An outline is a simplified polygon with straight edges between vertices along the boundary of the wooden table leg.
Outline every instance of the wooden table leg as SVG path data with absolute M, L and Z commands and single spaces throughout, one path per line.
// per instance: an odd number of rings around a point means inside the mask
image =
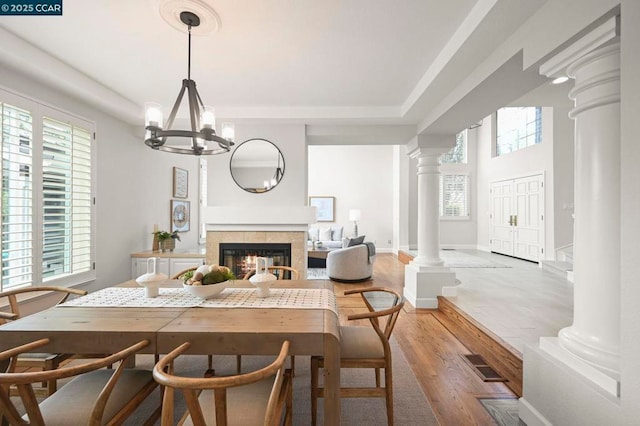
M 341 408 L 340 407 L 340 349 L 339 342 L 335 336 L 330 335 L 325 337 L 324 348 L 324 424 L 328 426 L 340 425 Z

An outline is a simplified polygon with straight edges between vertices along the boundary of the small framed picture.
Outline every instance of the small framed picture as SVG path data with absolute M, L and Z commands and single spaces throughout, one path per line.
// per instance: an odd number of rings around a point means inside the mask
M 183 169 L 175 167 L 173 167 L 173 197 L 178 198 L 187 198 L 188 194 L 188 170 Z
M 334 222 L 335 204 L 335 197 L 329 196 L 309 196 L 309 205 L 316 207 L 317 222 Z
M 171 232 L 185 232 L 190 230 L 190 202 L 181 200 L 171 200 Z

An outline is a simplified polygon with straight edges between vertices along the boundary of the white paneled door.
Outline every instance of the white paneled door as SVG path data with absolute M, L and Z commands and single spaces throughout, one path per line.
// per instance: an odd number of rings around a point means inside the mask
M 543 174 L 496 182 L 491 185 L 492 210 L 491 223 L 492 228 L 491 251 L 537 262 L 542 258 L 544 243 L 544 212 L 545 208 L 544 187 L 544 179 Z

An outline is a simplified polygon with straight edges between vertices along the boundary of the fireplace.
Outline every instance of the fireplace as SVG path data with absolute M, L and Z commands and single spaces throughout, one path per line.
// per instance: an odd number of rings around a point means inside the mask
M 208 206 L 203 208 L 202 218 L 206 226 L 207 233 L 206 252 L 206 260 L 208 264 L 215 264 L 221 262 L 220 251 L 220 244 L 232 243 L 261 244 L 290 244 L 290 266 L 298 271 L 301 277 L 306 277 L 307 269 L 307 234 L 308 224 L 316 222 L 315 208 L 307 206 L 266 205 L 252 206 Z
M 238 279 L 242 279 L 248 271 L 256 268 L 256 257 L 264 257 L 268 259 L 268 265 L 273 266 L 291 266 L 291 244 L 273 243 L 220 243 L 219 248 L 219 264 L 229 267 Z M 290 276 L 285 276 L 284 279 L 290 279 Z

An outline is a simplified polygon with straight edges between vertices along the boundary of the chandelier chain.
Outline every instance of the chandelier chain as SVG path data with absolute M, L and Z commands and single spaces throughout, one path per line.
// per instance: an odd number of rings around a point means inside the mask
M 191 30 L 192 26 L 190 25 L 188 25 L 188 80 L 191 80 L 190 74 L 191 66 Z

